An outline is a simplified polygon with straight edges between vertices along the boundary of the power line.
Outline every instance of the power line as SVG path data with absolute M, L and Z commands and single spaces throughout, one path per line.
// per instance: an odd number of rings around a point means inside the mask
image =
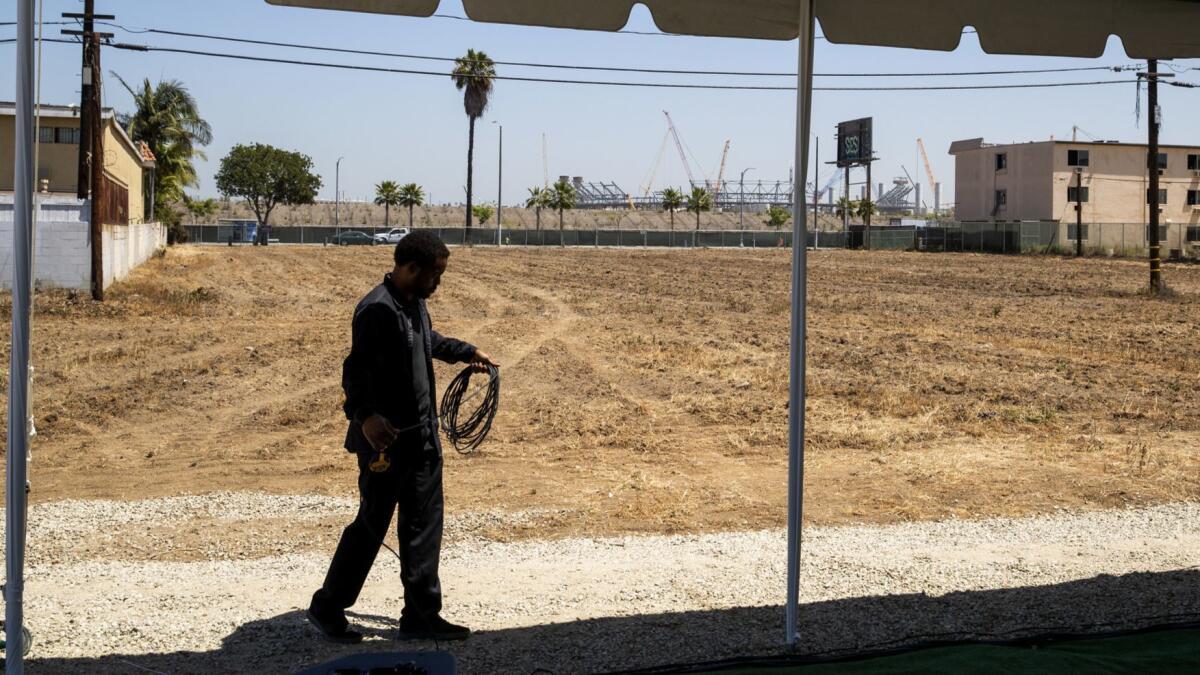
M 429 71 L 349 64 L 343 64 L 245 55 L 167 47 L 110 43 L 109 47 L 130 51 L 173 53 L 243 61 L 360 71 L 437 77 L 442 78 L 450 77 L 448 72 Z M 893 91 L 943 91 L 1021 89 L 1076 87 L 1136 83 L 1138 80 L 1104 80 L 1100 81 L 979 85 L 932 85 L 881 87 L 813 87 L 814 91 L 872 92 Z M 645 88 L 750 91 L 795 91 L 795 87 L 775 86 L 667 83 L 584 80 L 506 76 L 497 75 L 494 79 L 502 81 Z M 76 44 L 74 40 L 46 39 L 46 42 Z M 3 44 L 15 40 L 0 40 Z
M 446 62 L 458 62 L 458 58 L 450 57 L 356 49 L 199 33 L 152 28 L 133 29 L 116 23 L 104 23 L 129 33 L 142 34 L 148 33 L 255 45 L 349 54 Z M 797 77 L 795 72 L 766 72 L 641 68 L 610 66 L 596 66 L 524 62 L 494 61 L 494 65 L 535 68 L 656 74 L 720 76 L 775 77 Z M 815 73 L 814 77 L 935 77 L 982 76 L 1100 71 L 1120 72 L 1137 68 L 1137 66 L 1098 66 L 1058 68 L 1002 70 L 981 71 L 862 73 L 849 72 L 835 73 Z

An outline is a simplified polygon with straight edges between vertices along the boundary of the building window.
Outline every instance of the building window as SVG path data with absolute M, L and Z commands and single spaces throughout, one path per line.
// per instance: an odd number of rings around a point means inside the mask
M 1085 167 L 1089 166 L 1090 156 L 1090 152 L 1087 150 L 1068 150 L 1068 165 L 1074 167 Z
M 1200 171 L 1200 154 L 1188 154 L 1187 166 L 1188 170 L 1193 171 Z
M 1200 226 L 1188 226 L 1186 235 L 1188 243 L 1195 242 L 1200 242 Z
M 1167 153 L 1158 153 L 1158 168 L 1161 170 L 1166 170 L 1168 167 L 1168 157 Z M 1148 162 L 1149 165 L 1149 159 Z
M 1159 198 L 1158 202 L 1160 206 L 1168 203 L 1167 199 L 1168 191 L 1165 187 L 1159 190 Z M 1151 203 L 1151 193 L 1149 188 L 1146 193 L 1146 203 L 1149 204 Z
M 1071 241 L 1077 241 L 1078 239 L 1076 232 L 1079 226 L 1075 224 L 1068 224 L 1068 233 L 1067 238 Z M 1082 230 L 1083 240 L 1089 240 L 1089 224 L 1082 224 Z
M 55 143 L 55 129 L 52 127 L 40 127 L 39 132 L 39 142 L 43 144 Z
M 1007 190 L 995 190 L 995 210 L 1000 211 L 1005 209 L 1007 204 Z
M 1187 190 L 1187 202 L 1186 202 L 1188 206 L 1195 206 L 1200 205 L 1200 190 L 1192 189 Z
M 1169 225 L 1165 224 L 1159 224 L 1159 242 L 1166 242 L 1168 238 L 1168 233 Z M 1148 224 L 1146 227 L 1146 237 L 1149 241 L 1152 232 L 1151 228 Z
M 69 127 L 59 127 L 55 129 L 56 142 L 62 144 L 73 144 L 78 145 L 80 141 L 80 129 Z
M 1087 187 L 1078 188 L 1074 186 L 1069 186 L 1068 188 L 1067 195 L 1068 201 L 1072 203 L 1085 203 L 1089 202 L 1089 188 Z
M 1007 166 L 1007 153 L 997 153 L 995 156 L 996 171 L 1001 171 L 1006 170 Z

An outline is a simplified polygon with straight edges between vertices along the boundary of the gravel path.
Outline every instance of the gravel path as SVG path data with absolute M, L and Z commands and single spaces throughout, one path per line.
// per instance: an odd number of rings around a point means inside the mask
M 910 635 L 1017 635 L 1039 629 L 1086 630 L 1138 626 L 1200 611 L 1200 504 L 1177 504 L 1136 510 L 1076 513 L 1031 518 L 812 529 L 805 534 L 801 649 L 811 652 L 867 647 Z M 469 642 L 452 647 L 463 673 L 587 672 L 778 651 L 781 643 L 785 566 L 783 531 L 497 543 L 474 535 L 488 523 L 520 516 L 476 515 L 452 520 L 442 562 L 447 615 L 480 631 Z M 198 515 L 235 520 L 314 519 L 353 513 L 353 503 L 322 498 L 220 494 L 133 502 L 72 501 L 35 505 L 30 513 L 31 546 L 26 595 L 28 621 L 35 635 L 30 673 L 287 672 L 351 651 L 319 642 L 301 615 L 309 595 L 323 578 L 328 550 L 243 559 L 164 562 L 124 560 L 119 538 L 109 541 L 113 559 L 69 555 L 71 541 L 103 539 L 105 530 L 185 522 Z M 386 650 L 395 646 L 387 639 L 399 607 L 398 564 L 383 551 L 352 619 L 367 629 L 369 641 L 357 649 Z

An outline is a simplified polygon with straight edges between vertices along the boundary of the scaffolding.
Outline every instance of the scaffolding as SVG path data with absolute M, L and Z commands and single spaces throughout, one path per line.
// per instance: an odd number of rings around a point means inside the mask
M 737 210 L 740 206 L 746 210 L 760 210 L 770 206 L 792 208 L 793 187 L 790 181 L 747 181 L 744 185 L 737 181 L 723 180 L 719 182 L 694 180 L 685 194 L 693 188 L 704 188 L 715 195 L 713 210 Z M 614 182 L 585 182 L 577 177 L 573 182 L 577 195 L 576 209 L 589 210 L 621 209 L 660 210 L 663 202 L 661 190 L 642 195 L 631 194 Z

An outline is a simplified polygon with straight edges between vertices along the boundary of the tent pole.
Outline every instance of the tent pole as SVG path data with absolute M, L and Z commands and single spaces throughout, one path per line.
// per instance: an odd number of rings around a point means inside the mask
M 27 452 L 28 448 L 28 376 L 31 285 L 31 257 L 34 160 L 34 89 L 34 22 L 35 0 L 17 0 L 18 24 L 16 70 L 16 98 L 14 188 L 12 323 L 6 459 L 6 491 L 5 672 L 11 675 L 23 675 L 23 580 L 25 545 Z
M 806 348 L 807 215 L 806 192 L 811 116 L 813 53 L 815 26 L 815 0 L 801 0 L 799 20 L 795 176 L 794 194 L 792 289 L 790 346 L 788 526 L 788 552 L 786 622 L 786 643 L 793 648 L 797 640 L 800 560 L 803 496 Z

